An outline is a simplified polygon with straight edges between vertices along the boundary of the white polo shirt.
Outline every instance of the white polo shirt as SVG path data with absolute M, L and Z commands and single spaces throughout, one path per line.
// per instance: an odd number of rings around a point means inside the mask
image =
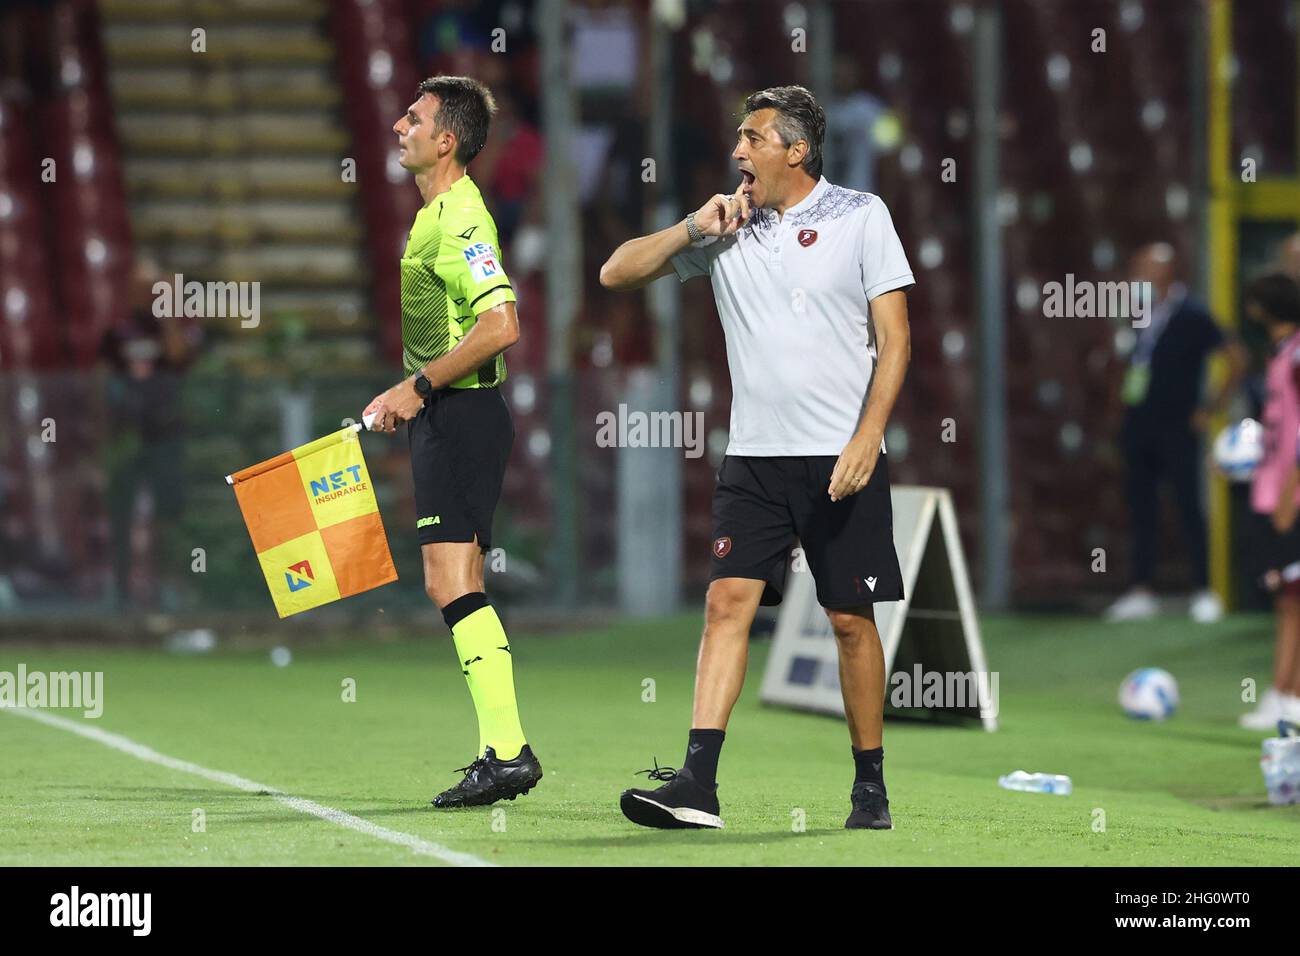
M 732 237 L 709 237 L 674 256 L 671 261 L 680 281 L 708 274 L 724 331 L 733 389 L 728 454 L 740 456 L 786 456 L 839 455 L 857 429 L 868 396 L 876 354 L 869 301 L 887 292 L 912 286 L 914 278 L 885 203 L 875 195 L 832 185 L 823 176 L 810 193 L 778 219 L 774 210 L 755 210 L 750 222 Z

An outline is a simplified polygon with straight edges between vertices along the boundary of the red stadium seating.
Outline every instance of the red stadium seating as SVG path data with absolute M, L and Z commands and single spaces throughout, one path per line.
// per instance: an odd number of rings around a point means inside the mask
M 126 288 L 133 256 L 124 187 L 105 76 L 94 4 L 88 0 L 64 0 L 51 10 L 49 38 L 54 75 L 51 94 L 41 109 L 43 132 L 58 174 L 49 188 L 53 199 L 52 214 L 57 225 L 55 253 L 59 276 L 60 313 L 67 353 L 72 364 L 85 367 L 95 362 L 104 332 L 123 314 Z
M 405 12 L 398 0 L 340 0 L 332 6 L 331 29 L 337 41 L 339 78 L 346 93 L 344 99 L 363 194 L 374 280 L 374 304 L 378 317 L 382 355 L 394 363 L 400 363 L 401 351 L 399 259 L 420 200 L 409 174 L 397 165 L 396 137 L 391 128 L 409 105 L 419 82 Z
M 7 371 L 53 368 L 61 359 L 60 342 L 54 318 L 52 274 L 46 248 L 43 218 L 48 206 L 42 198 L 38 161 L 31 138 L 31 107 L 15 96 L 0 97 L 0 311 L 4 317 L 0 332 L 0 367 Z

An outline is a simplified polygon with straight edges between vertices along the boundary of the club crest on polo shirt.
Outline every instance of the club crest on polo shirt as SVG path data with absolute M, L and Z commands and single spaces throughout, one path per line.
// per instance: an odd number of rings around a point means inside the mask
M 797 240 L 801 246 L 806 247 L 810 246 L 815 243 L 818 237 L 817 231 L 813 229 L 801 229 L 797 235 Z
M 732 541 L 730 537 L 721 537 L 716 539 L 713 545 L 713 549 L 714 555 L 718 558 L 723 558 L 730 552 L 732 545 Z
M 475 283 L 480 283 L 498 275 L 500 270 L 495 249 L 490 243 L 480 242 L 466 247 L 463 254 L 467 262 L 471 277 Z

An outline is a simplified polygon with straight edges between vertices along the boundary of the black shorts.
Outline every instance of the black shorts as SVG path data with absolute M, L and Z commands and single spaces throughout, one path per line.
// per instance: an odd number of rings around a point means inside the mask
M 1300 521 L 1296 522 L 1288 532 L 1280 533 L 1274 528 L 1271 515 L 1252 512 L 1251 523 L 1248 533 L 1252 563 L 1251 572 L 1262 585 L 1264 576 L 1271 571 L 1283 573 L 1288 582 L 1300 579 Z
M 795 538 L 799 540 L 808 571 L 814 575 L 819 605 L 828 609 L 844 609 L 903 599 L 904 590 L 893 538 L 892 509 L 886 455 L 882 453 L 867 485 L 858 493 L 833 503 L 827 492 L 836 456 L 777 457 L 726 456 L 720 469 L 713 499 L 713 546 L 710 580 L 735 577 L 766 581 L 762 605 L 779 605 Z
M 477 541 L 484 552 L 491 547 L 493 517 L 500 495 L 514 436 L 510 412 L 503 397 L 497 388 L 445 389 L 434 393 L 413 420 L 407 422 L 417 515 L 417 534 L 420 544 Z

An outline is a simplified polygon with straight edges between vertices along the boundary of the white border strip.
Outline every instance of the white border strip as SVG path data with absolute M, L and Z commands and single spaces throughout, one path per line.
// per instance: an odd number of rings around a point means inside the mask
M 0 711 L 27 717 L 55 728 L 71 732 L 142 760 L 250 793 L 265 793 L 290 808 L 392 844 L 405 847 L 415 853 L 435 858 L 455 866 L 491 866 L 495 865 L 470 854 L 457 851 L 404 832 L 392 830 L 351 814 L 282 792 L 275 788 L 226 772 L 212 769 L 165 755 L 123 736 L 66 718 L 35 709 L 4 707 Z

